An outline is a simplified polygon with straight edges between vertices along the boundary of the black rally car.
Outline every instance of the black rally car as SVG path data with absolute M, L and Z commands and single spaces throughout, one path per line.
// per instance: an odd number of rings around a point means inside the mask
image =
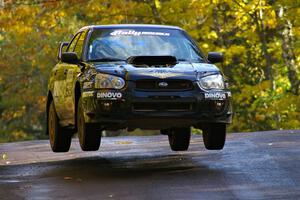
M 61 43 L 58 56 L 59 61 L 52 71 L 48 85 L 48 96 L 46 108 L 47 114 L 47 134 L 49 134 L 51 147 L 54 152 L 64 152 L 69 151 L 72 135 L 77 132 L 82 150 L 87 151 L 98 150 L 100 144 L 102 131 L 124 129 L 133 130 L 137 128 L 146 129 L 159 129 L 163 135 L 168 135 L 171 149 L 175 151 L 187 150 L 190 142 L 191 127 L 202 129 L 204 144 L 207 149 L 222 149 L 224 145 L 226 136 L 226 124 L 231 123 L 232 113 L 230 101 L 231 95 L 223 76 L 219 69 L 211 63 L 221 62 L 223 58 L 221 53 L 211 52 L 206 58 L 196 44 L 185 31 L 178 27 L 153 25 L 101 25 L 83 27 L 76 34 L 71 41 Z

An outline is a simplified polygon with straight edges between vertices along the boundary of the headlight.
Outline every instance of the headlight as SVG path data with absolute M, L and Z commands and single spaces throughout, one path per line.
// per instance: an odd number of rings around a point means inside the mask
M 125 82 L 124 79 L 121 78 L 116 76 L 105 74 L 98 73 L 96 76 L 95 81 L 95 88 L 100 89 L 121 89 L 125 86 Z
M 204 77 L 203 77 L 199 79 L 199 83 L 200 87 L 206 90 L 215 89 L 224 89 L 224 83 L 222 75 L 218 74 L 216 75 L 211 75 Z

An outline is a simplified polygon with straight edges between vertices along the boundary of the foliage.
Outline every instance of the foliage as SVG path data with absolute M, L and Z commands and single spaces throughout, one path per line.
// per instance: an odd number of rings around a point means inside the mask
M 235 113 L 234 122 L 229 129 L 233 131 L 250 131 L 276 129 L 300 129 L 299 71 L 300 55 L 300 21 L 298 17 L 300 13 L 300 2 L 292 0 L 278 0 L 274 1 L 258 0 L 212 0 L 208 1 L 200 0 L 95 0 L 14 0 L 4 1 L 0 8 L 0 110 L 0 142 L 6 140 L 10 141 L 37 138 L 42 137 L 45 126 L 45 99 L 47 82 L 49 73 L 56 61 L 58 42 L 70 39 L 71 35 L 82 26 L 92 24 L 141 23 L 177 25 L 187 30 L 205 52 L 212 51 L 220 51 L 225 53 L 226 61 L 220 66 L 230 82 L 234 97 L 233 101 Z

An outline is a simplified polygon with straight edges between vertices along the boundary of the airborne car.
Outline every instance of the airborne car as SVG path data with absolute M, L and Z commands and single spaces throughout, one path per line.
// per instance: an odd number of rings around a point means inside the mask
M 46 108 L 47 116 L 47 131 L 49 135 L 51 147 L 54 152 L 67 152 L 70 147 L 72 135 L 77 132 L 81 148 L 85 151 L 94 151 L 99 149 L 102 131 L 124 129 L 133 130 L 137 128 L 146 129 L 160 130 L 162 134 L 168 136 L 171 149 L 175 151 L 183 151 L 188 149 L 190 141 L 191 127 L 203 130 L 203 140 L 206 148 L 212 150 L 222 149 L 224 145 L 226 136 L 226 125 L 232 121 L 232 113 L 230 101 L 231 93 L 222 73 L 213 63 L 221 62 L 223 58 L 221 53 L 209 52 L 207 58 L 185 31 L 178 27 L 155 25 L 99 25 L 82 27 L 70 42 L 63 42 L 60 46 L 58 56 L 59 61 L 52 70 L 48 86 L 48 92 Z

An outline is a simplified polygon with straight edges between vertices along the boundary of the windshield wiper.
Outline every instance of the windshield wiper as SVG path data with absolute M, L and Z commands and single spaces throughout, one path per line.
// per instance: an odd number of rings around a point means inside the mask
M 124 59 L 116 58 L 104 57 L 106 58 L 101 58 L 89 60 L 87 61 L 94 62 L 106 62 L 121 61 L 126 61 Z

